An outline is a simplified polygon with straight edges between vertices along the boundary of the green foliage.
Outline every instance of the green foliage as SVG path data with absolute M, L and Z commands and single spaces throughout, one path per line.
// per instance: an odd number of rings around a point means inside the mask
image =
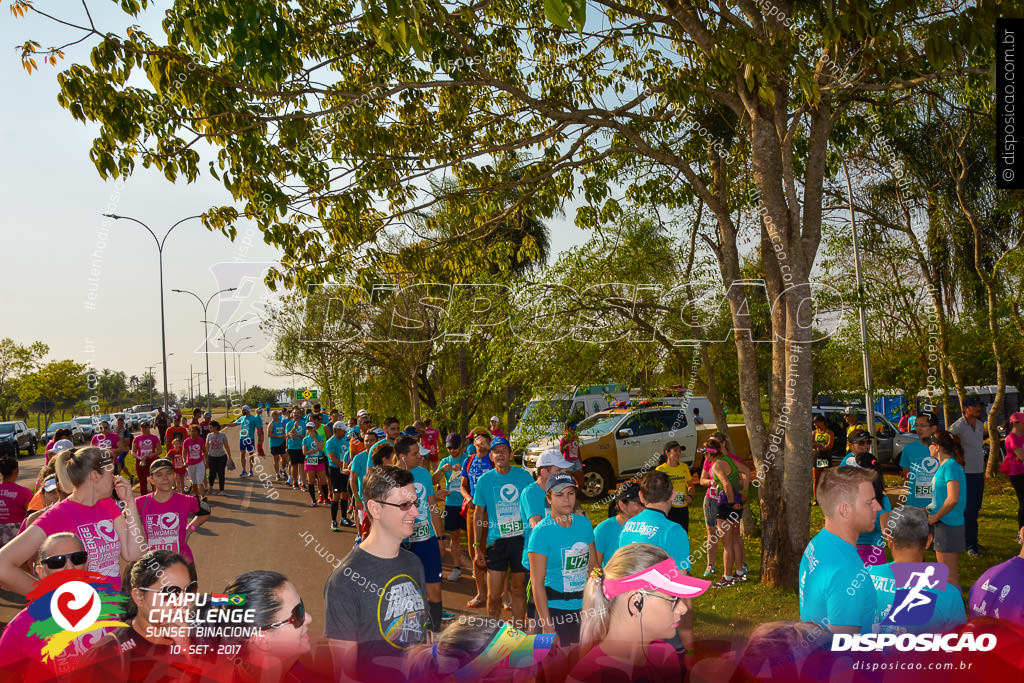
M 19 401 L 19 392 L 21 381 L 37 367 L 44 356 L 49 352 L 49 348 L 46 344 L 37 341 L 27 345 L 20 344 L 9 338 L 2 338 L 0 342 L 0 413 L 4 420 L 8 419 L 11 409 L 17 406 L 25 406 L 25 401 Z

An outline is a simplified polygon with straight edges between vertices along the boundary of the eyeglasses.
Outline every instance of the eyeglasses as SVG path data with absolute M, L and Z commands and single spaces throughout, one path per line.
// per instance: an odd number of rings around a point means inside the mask
M 50 569 L 56 570 L 62 568 L 66 565 L 66 561 L 70 560 L 73 565 L 80 566 L 86 564 L 88 557 L 88 552 L 84 550 L 66 554 L 55 555 L 40 559 L 40 562 Z
M 301 600 L 291 611 L 289 618 L 281 621 L 274 622 L 266 627 L 268 629 L 273 629 L 282 626 L 286 624 L 290 624 L 297 629 L 301 627 L 305 620 L 305 611 L 303 602 Z
M 675 609 L 678 604 L 682 599 L 676 596 L 669 596 L 658 592 L 638 591 L 644 595 L 659 598 L 667 601 L 671 603 L 671 609 Z
M 158 590 L 144 587 L 138 587 L 138 589 L 147 592 L 164 594 L 165 595 L 180 595 L 183 593 L 194 593 L 197 586 L 197 582 L 193 581 L 184 588 L 174 585 L 165 585 Z
M 392 503 L 384 501 L 375 501 L 381 504 L 399 508 L 400 510 L 404 512 L 408 511 L 414 507 L 418 509 L 420 503 L 419 499 L 411 501 L 407 501 L 400 503 Z

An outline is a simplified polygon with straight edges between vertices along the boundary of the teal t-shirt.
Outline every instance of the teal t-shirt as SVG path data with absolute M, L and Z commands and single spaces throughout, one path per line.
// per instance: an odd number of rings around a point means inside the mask
M 531 516 L 538 515 L 542 518 L 548 513 L 549 509 L 547 505 L 543 488 L 535 481 L 525 489 L 520 497 L 520 507 L 524 531 L 524 549 L 522 559 L 523 566 L 529 571 L 528 545 L 532 530 L 529 521 Z
M 435 537 L 435 532 L 432 526 L 430 516 L 430 504 L 427 499 L 435 494 L 430 471 L 420 466 L 410 470 L 414 480 L 414 486 L 419 504 L 418 513 L 413 526 L 413 530 L 407 540 L 411 542 L 418 542 L 428 540 Z
M 286 423 L 279 415 L 278 418 L 270 422 L 268 430 L 269 432 L 269 443 L 271 447 L 277 447 L 283 445 L 285 442 L 284 436 L 286 431 Z
M 892 506 L 888 496 L 883 495 L 881 509 L 876 515 L 875 525 L 873 531 L 861 533 L 858 538 L 857 545 L 885 546 L 881 528 L 880 519 L 881 515 L 892 510 Z
M 286 423 L 285 428 L 286 434 L 294 429 L 300 436 L 296 438 L 288 435 L 286 447 L 293 450 L 300 450 L 302 447 L 302 443 L 305 436 L 305 427 L 306 421 L 300 418 L 298 421 L 294 420 L 290 420 Z
M 523 490 L 533 482 L 532 476 L 524 469 L 513 466 L 507 474 L 502 475 L 495 469 L 484 472 L 477 481 L 472 504 L 486 508 L 488 523 L 487 546 L 500 538 L 522 537 L 524 531 L 520 508 L 520 496 Z
M 239 435 L 240 439 L 256 439 L 257 429 L 262 429 L 263 425 L 262 418 L 257 415 L 251 414 L 249 415 L 243 415 L 236 420 L 236 424 L 241 425 Z
M 594 531 L 589 519 L 573 513 L 569 527 L 560 526 L 550 515 L 544 517 L 532 531 L 527 551 L 547 557 L 547 566 L 543 586 L 565 593 L 582 592 L 585 586 L 590 557 L 590 548 L 594 541 Z M 548 603 L 550 607 L 563 610 L 578 610 L 582 608 L 582 596 L 576 599 L 568 600 L 551 599 Z
M 872 582 L 855 547 L 824 528 L 807 545 L 800 564 L 799 583 L 800 617 L 801 621 L 816 623 L 826 628 L 833 626 L 858 627 L 862 633 L 872 633 L 876 600 Z
M 619 547 L 619 541 L 621 532 L 624 525 L 620 524 L 614 515 L 599 524 L 594 530 L 595 544 L 597 552 L 601 554 L 602 566 L 606 565 L 611 557 Z
M 322 449 L 322 442 L 316 439 L 312 436 L 307 436 L 302 439 L 303 449 L 316 449 L 315 451 L 304 455 L 305 464 L 310 465 L 318 465 L 322 463 L 325 457 L 324 451 Z
M 686 571 L 690 570 L 690 546 L 687 533 L 680 524 L 667 519 L 665 514 L 658 510 L 646 508 L 624 524 L 619 537 L 619 547 L 635 542 L 648 543 L 661 548 L 675 561 L 679 568 Z
M 347 439 L 333 436 L 327 440 L 325 446 L 326 454 L 335 456 L 340 463 L 345 464 L 347 461 L 349 453 L 349 447 Z M 340 469 L 328 456 L 327 460 L 328 466 Z
M 357 475 L 358 495 L 362 500 L 363 488 L 364 479 L 368 469 L 369 462 L 368 451 L 362 451 L 354 456 L 350 468 L 351 472 Z
M 939 461 L 930 455 L 929 448 L 919 441 L 915 441 L 905 446 L 900 454 L 900 466 L 908 470 L 908 491 L 906 505 L 923 508 L 928 506 L 932 502 L 934 477 L 939 465 Z
M 952 509 L 939 520 L 949 526 L 961 526 L 965 524 L 964 514 L 966 503 L 966 478 L 963 468 L 952 456 L 938 467 L 933 480 L 933 500 L 929 508 L 933 514 L 942 507 L 948 497 L 947 486 L 948 481 L 959 481 L 959 492 L 958 501 Z
M 879 624 L 879 631 L 883 633 L 901 634 L 906 633 L 943 633 L 967 622 L 965 605 L 959 589 L 947 583 L 942 589 L 923 589 L 927 592 L 935 594 L 935 606 L 932 618 L 920 625 L 884 624 L 892 608 L 897 588 L 892 567 L 893 563 L 867 567 L 872 580 L 876 596 L 875 623 Z M 907 613 L 905 607 L 901 614 Z M 897 614 L 897 620 L 902 618 Z
M 848 452 L 846 456 L 840 461 L 840 466 L 851 466 L 856 467 L 856 456 L 852 452 Z
M 440 461 L 438 468 L 445 478 L 446 486 L 450 491 L 445 500 L 445 507 L 461 507 L 464 501 L 461 491 L 462 473 L 462 469 L 466 459 L 465 452 L 457 458 L 447 456 Z M 451 465 L 451 471 L 445 472 L 442 468 L 446 465 Z

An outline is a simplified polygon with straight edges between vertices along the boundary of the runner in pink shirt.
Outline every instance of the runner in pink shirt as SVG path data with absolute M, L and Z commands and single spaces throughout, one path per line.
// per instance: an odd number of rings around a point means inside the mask
M 429 462 L 435 466 L 439 459 L 440 433 L 437 429 L 433 428 L 431 419 L 428 418 L 422 422 L 424 425 L 422 441 L 423 445 L 430 451 Z
M 188 476 L 196 487 L 194 491 L 202 500 L 206 502 L 206 471 L 207 453 L 206 442 L 202 435 L 202 429 L 197 423 L 190 427 L 190 437 L 183 442 L 183 448 Z
M 148 491 L 148 480 L 150 464 L 161 454 L 162 448 L 159 437 L 150 432 L 150 423 L 144 419 L 140 424 L 142 434 L 134 439 L 132 445 L 132 452 L 136 459 L 136 473 L 139 481 L 140 495 L 146 495 Z
M 154 492 L 139 498 L 137 502 L 139 512 L 151 550 L 164 549 L 179 553 L 194 567 L 194 558 L 187 541 L 191 534 L 209 519 L 210 507 L 195 497 L 183 494 L 174 491 L 174 470 L 171 461 L 165 458 L 159 458 L 151 464 L 149 475 L 153 484 Z
M 34 498 L 31 490 L 16 483 L 19 475 L 19 465 L 16 459 L 4 456 L 0 461 L 0 475 L 2 479 L 0 486 L 0 546 L 4 545 L 16 536 L 22 523 L 26 517 L 28 504 Z
M 118 447 L 121 437 L 111 431 L 109 422 L 105 420 L 100 422 L 99 429 L 101 430 L 91 438 L 91 445 L 107 449 L 113 452 Z
M 89 555 L 88 570 L 105 575 L 116 589 L 121 589 L 120 561 L 133 562 L 142 556 L 146 543 L 131 487 L 127 480 L 113 473 L 115 462 L 109 451 L 98 448 L 81 448 L 63 451 L 53 460 L 61 488 L 72 491 L 69 497 L 53 505 L 13 540 L 0 549 L 0 584 L 21 595 L 27 595 L 37 579 L 21 568 L 34 559 L 47 536 L 62 532 L 70 532 L 78 536 Z

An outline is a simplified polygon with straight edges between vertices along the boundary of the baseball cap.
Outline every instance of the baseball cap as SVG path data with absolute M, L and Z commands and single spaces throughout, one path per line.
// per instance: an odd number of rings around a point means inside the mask
M 536 465 L 538 467 L 554 466 L 566 469 L 573 465 L 564 458 L 560 450 L 555 448 L 544 450 L 538 457 Z
M 1009 418 L 1009 422 L 1024 422 L 1024 412 L 1017 411 L 1013 413 Z
M 447 435 L 445 442 L 446 448 L 459 448 L 462 444 L 462 438 L 460 434 L 453 432 Z
M 65 439 L 61 439 L 55 443 L 51 450 L 56 453 L 69 449 L 74 448 L 74 444 L 71 440 Z
M 671 440 L 664 445 L 663 451 L 667 453 L 668 451 L 678 447 L 683 448 L 679 442 L 674 440 Z
M 356 415 L 357 419 L 358 417 L 367 416 L 369 415 L 368 411 L 364 409 L 361 409 L 357 411 Z
M 856 411 L 854 407 L 852 406 L 847 406 L 843 411 L 845 415 L 855 415 Z
M 615 490 L 614 495 L 616 500 L 624 502 L 635 501 L 639 501 L 640 486 L 638 482 L 631 480 L 623 483 Z
M 563 472 L 558 472 L 549 477 L 545 485 L 545 491 L 557 492 L 569 487 L 575 487 L 575 482 L 572 476 Z
M 476 438 L 478 436 L 482 436 L 487 437 L 489 440 L 492 436 L 491 432 L 487 429 L 483 427 L 477 427 L 473 429 L 472 434 L 473 438 Z
M 139 424 L 141 429 L 141 427 L 150 427 L 150 424 L 149 420 L 141 420 Z
M 305 428 L 308 430 L 315 430 L 318 428 L 311 422 L 307 422 Z
M 419 431 L 413 426 L 409 425 L 403 430 L 402 434 L 406 436 L 414 437 L 414 438 L 419 436 Z
M 250 407 L 247 405 L 243 405 L 241 409 L 242 412 L 248 412 L 250 411 Z
M 982 404 L 980 397 L 972 394 L 966 397 L 963 404 L 964 407 L 981 406 Z
M 498 416 L 491 416 L 489 422 L 494 423 L 500 422 Z
M 347 431 L 348 426 L 345 422 L 341 421 L 336 421 L 333 425 L 333 430 L 340 430 Z
M 151 474 L 161 469 L 168 468 L 173 469 L 173 464 L 171 460 L 167 458 L 157 458 L 150 466 L 149 471 Z
M 500 437 L 494 437 L 491 439 L 490 448 L 492 451 L 498 446 L 503 445 L 511 448 L 509 442 L 506 438 L 498 436 Z
M 379 428 L 376 428 L 370 431 L 380 438 L 384 438 L 386 437 L 386 433 L 383 429 Z
M 848 441 L 853 442 L 859 440 L 866 439 L 870 439 L 871 437 L 870 433 L 862 429 L 858 429 L 851 433 L 848 438 Z

